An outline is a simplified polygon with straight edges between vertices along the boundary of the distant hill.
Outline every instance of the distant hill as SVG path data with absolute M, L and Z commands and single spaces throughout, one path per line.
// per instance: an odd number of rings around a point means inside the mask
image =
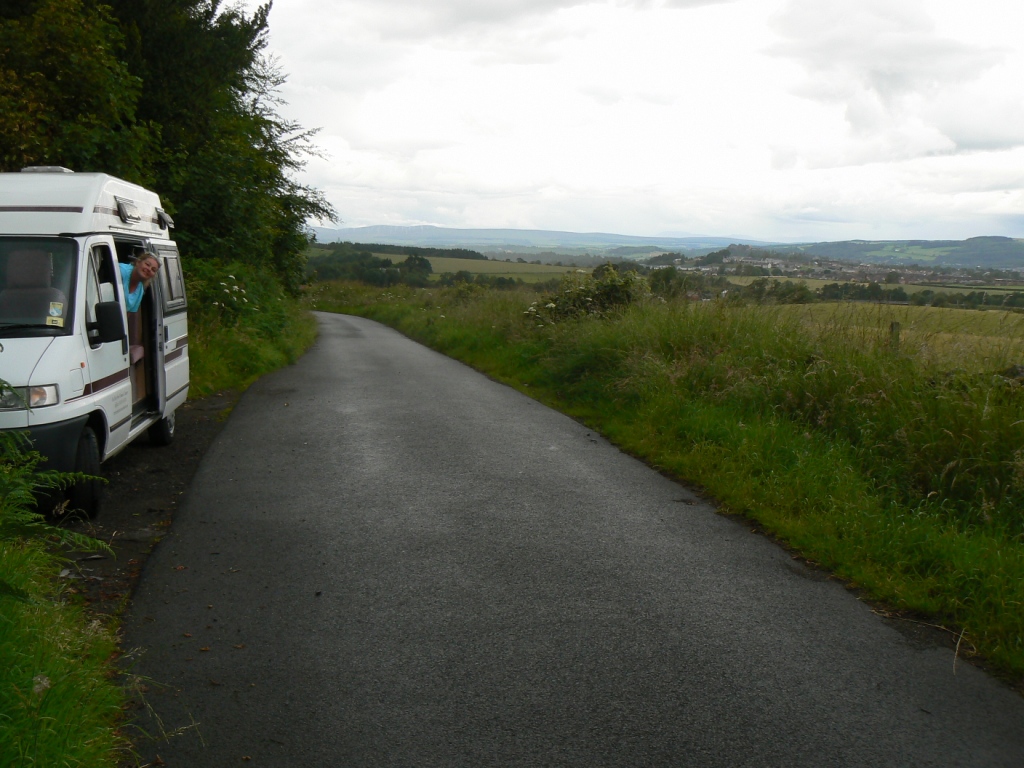
M 933 264 L 937 266 L 957 266 L 971 268 L 1024 269 L 1024 240 L 998 236 L 982 236 L 960 241 L 940 241 L 918 240 L 894 241 L 867 241 L 859 240 L 802 244 L 787 246 L 783 250 L 798 250 L 811 255 L 857 263 L 902 264 Z
M 732 244 L 741 244 L 767 246 L 768 242 L 724 237 L 647 237 L 601 233 L 580 233 L 557 231 L 509 229 L 461 229 L 430 226 L 386 226 L 382 225 L 341 229 L 314 228 L 319 242 L 349 241 L 359 243 L 382 243 L 428 247 L 459 247 L 494 251 L 523 249 L 540 249 L 603 252 L 626 248 L 638 255 L 659 250 L 702 250 L 722 248 Z
M 855 263 L 898 264 L 931 264 L 938 266 L 1024 270 L 1024 240 L 998 236 L 975 237 L 964 240 L 859 240 L 790 244 L 725 237 L 649 237 L 601 233 L 579 233 L 560 231 L 513 229 L 462 229 L 431 226 L 382 226 L 339 229 L 314 228 L 319 242 L 381 243 L 399 246 L 413 246 L 431 248 L 464 248 L 490 253 L 545 250 L 557 254 L 582 254 L 586 252 L 602 258 L 643 258 L 648 255 L 664 251 L 684 252 L 692 256 L 736 245 L 770 248 L 781 252 L 798 251 L 811 255 Z

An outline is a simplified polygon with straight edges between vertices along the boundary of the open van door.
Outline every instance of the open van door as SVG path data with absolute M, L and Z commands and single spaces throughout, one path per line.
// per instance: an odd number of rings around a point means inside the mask
M 179 253 L 172 244 L 160 244 L 156 246 L 163 265 L 158 274 L 162 322 L 161 336 L 163 365 L 161 373 L 163 380 L 162 393 L 165 399 L 161 403 L 161 412 L 174 409 L 186 399 L 189 381 L 188 327 L 186 310 L 187 306 L 184 281 Z
M 120 278 L 109 242 L 106 238 L 92 241 L 87 245 L 88 258 L 85 262 L 86 304 L 86 332 L 88 344 L 84 352 L 88 363 L 84 391 L 71 393 L 78 397 L 92 397 L 106 415 L 108 434 L 101 437 L 105 455 L 115 451 L 128 440 L 131 424 L 132 406 L 126 324 L 123 302 L 119 298 Z M 113 312 L 120 331 L 120 338 L 106 338 L 103 326 L 103 307 Z

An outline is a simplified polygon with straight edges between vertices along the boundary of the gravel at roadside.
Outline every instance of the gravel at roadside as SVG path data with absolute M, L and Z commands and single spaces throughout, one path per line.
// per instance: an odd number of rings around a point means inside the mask
M 115 616 L 130 598 L 146 558 L 169 527 L 175 511 L 209 445 L 221 430 L 240 394 L 228 391 L 186 402 L 176 413 L 176 435 L 170 446 L 157 447 L 142 437 L 103 465 L 103 475 L 108 481 L 104 494 L 102 510 L 95 520 L 68 522 L 67 527 L 107 542 L 113 550 L 113 555 L 102 553 L 72 552 L 67 555 L 70 561 L 60 576 L 70 582 L 68 592 L 80 595 L 94 612 Z

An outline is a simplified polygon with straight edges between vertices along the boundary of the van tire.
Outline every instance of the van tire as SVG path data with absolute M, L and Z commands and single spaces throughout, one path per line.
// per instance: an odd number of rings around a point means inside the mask
M 92 428 L 87 426 L 83 430 L 79 438 L 76 454 L 74 471 L 94 476 L 94 479 L 80 481 L 68 489 L 68 514 L 79 515 L 91 519 L 95 518 L 99 513 L 101 506 L 103 481 L 99 478 L 100 472 L 100 456 L 97 437 Z
M 175 432 L 175 414 L 173 411 L 171 414 L 155 423 L 149 428 L 147 433 L 151 442 L 158 446 L 168 446 L 173 440 Z

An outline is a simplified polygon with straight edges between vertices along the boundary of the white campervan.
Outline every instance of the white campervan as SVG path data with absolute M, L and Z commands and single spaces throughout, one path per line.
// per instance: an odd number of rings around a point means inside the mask
M 157 444 L 168 444 L 174 435 L 175 409 L 185 402 L 190 384 L 185 291 L 179 253 L 169 236 L 173 223 L 154 192 L 105 174 L 76 173 L 57 167 L 34 167 L 18 173 L 0 173 L 0 378 L 6 385 L 0 393 L 0 430 L 26 430 L 36 449 L 47 458 L 42 468 L 98 474 L 100 465 L 145 431 Z M 136 312 L 128 313 L 119 268 L 144 253 L 156 255 L 162 265 Z M 79 483 L 69 492 L 68 507 L 96 515 L 101 485 L 96 481 Z

